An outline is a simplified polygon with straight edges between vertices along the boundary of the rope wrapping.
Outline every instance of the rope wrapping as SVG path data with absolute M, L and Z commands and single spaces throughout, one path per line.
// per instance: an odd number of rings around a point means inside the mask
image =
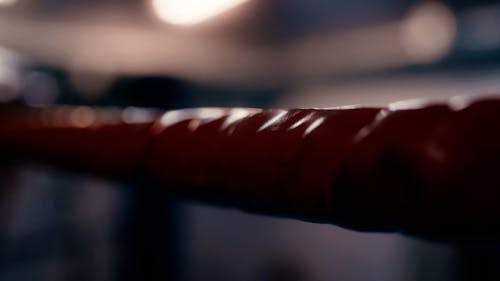
M 353 229 L 368 231 L 395 231 L 427 238 L 450 241 L 461 240 L 499 240 L 500 227 L 500 99 L 490 98 L 475 100 L 456 98 L 440 104 L 427 104 L 411 102 L 394 104 L 386 108 L 282 109 L 206 108 L 171 111 L 164 113 L 132 108 L 122 110 L 56 106 L 46 108 L 0 107 L 0 142 L 5 150 L 1 153 L 18 158 L 46 162 L 59 167 L 95 172 L 103 176 L 127 178 L 142 175 L 155 180 L 167 192 L 254 212 L 299 218 L 317 222 L 338 224 Z

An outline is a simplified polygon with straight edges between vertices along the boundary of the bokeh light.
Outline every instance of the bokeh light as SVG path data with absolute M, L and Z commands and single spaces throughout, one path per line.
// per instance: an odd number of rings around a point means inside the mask
M 9 6 L 16 3 L 18 1 L 16 0 L 0 0 L 0 7 L 7 6 Z
M 403 47 L 411 59 L 418 63 L 428 63 L 436 61 L 444 57 L 449 51 L 453 45 L 457 31 L 457 21 L 456 17 L 448 7 L 438 2 L 426 2 L 415 7 L 410 13 L 407 19 L 403 22 L 401 30 L 402 41 Z
M 160 19 L 171 24 L 180 25 L 193 25 L 217 16 L 248 1 L 249 0 L 153 0 L 152 3 L 154 11 Z

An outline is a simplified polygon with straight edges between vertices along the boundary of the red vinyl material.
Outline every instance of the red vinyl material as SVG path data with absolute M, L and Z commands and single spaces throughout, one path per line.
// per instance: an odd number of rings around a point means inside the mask
M 421 102 L 403 102 L 384 108 L 357 108 L 272 110 L 205 108 L 173 111 L 162 113 L 130 108 L 123 110 L 97 109 L 82 107 L 16 108 L 0 107 L 0 142 L 8 154 L 50 163 L 57 166 L 95 172 L 103 175 L 127 177 L 140 174 L 155 180 L 167 191 L 204 201 L 272 215 L 280 215 L 320 222 L 331 223 L 365 231 L 395 231 L 438 240 L 498 240 L 500 233 L 500 105 L 500 99 L 489 98 L 478 100 L 456 98 L 441 104 L 425 104 Z

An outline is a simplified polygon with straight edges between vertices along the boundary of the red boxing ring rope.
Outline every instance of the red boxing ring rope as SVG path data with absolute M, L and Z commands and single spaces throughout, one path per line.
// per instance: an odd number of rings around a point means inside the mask
M 92 172 L 111 177 L 153 179 L 168 193 L 270 215 L 281 215 L 318 222 L 338 224 L 350 228 L 369 231 L 395 231 L 426 238 L 450 241 L 463 240 L 500 240 L 500 99 L 489 98 L 469 101 L 459 97 L 442 104 L 397 103 L 387 108 L 359 108 L 270 110 L 205 108 L 174 111 L 163 113 L 131 108 L 123 110 L 64 107 L 33 108 L 0 106 L 0 153 L 16 158 L 46 162 L 58 167 Z

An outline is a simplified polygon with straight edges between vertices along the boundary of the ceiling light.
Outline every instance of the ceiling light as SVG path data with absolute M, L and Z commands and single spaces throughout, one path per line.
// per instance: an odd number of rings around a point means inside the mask
M 152 5 L 155 12 L 160 19 L 171 24 L 180 25 L 193 25 L 217 16 L 242 4 L 249 0 L 152 0 Z

